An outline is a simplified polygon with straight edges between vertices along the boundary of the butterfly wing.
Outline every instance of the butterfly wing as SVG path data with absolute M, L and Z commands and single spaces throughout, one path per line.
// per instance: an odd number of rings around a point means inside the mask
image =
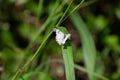
M 58 29 L 54 28 L 54 30 L 56 33 L 56 40 L 59 45 L 64 45 L 66 41 L 70 36 L 70 34 L 65 34 L 61 31 Z
M 59 30 L 57 30 L 56 33 L 56 40 L 59 45 L 62 45 L 62 42 L 64 37 L 64 33 Z
M 65 44 L 66 40 L 70 37 L 71 34 L 64 34 L 64 37 L 61 43 L 62 45 Z

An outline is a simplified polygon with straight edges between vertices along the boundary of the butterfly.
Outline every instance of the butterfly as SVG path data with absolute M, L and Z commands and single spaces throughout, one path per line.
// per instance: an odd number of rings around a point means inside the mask
M 64 45 L 66 41 L 71 35 L 72 34 L 64 34 L 63 32 L 56 28 L 52 29 L 56 32 L 56 36 L 55 39 L 56 37 L 56 42 L 60 45 Z

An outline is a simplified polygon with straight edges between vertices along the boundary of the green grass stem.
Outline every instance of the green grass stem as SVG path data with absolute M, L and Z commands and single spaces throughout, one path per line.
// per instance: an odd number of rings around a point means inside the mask
M 22 68 L 18 70 L 16 74 L 15 75 L 12 80 L 18 80 L 18 79 L 22 74 L 24 71 L 35 58 L 39 55 L 39 51 L 44 47 L 48 39 L 53 32 L 52 30 L 45 38 L 41 44 L 38 48 L 35 53 L 32 57 L 31 59 L 30 57 L 30 61 L 29 59 Z

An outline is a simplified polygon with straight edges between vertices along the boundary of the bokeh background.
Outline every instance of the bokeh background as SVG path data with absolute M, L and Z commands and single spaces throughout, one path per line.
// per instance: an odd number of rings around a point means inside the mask
M 15 73 L 18 68 L 23 66 L 26 61 L 32 56 L 38 47 L 40 45 L 50 26 L 55 26 L 62 14 L 66 9 L 70 1 L 62 0 L 9 0 L 0 0 L 0 80 L 7 80 L 11 78 Z M 97 52 L 96 61 L 96 65 L 97 71 L 111 80 L 120 80 L 120 1 L 118 0 L 85 0 L 84 4 L 78 11 L 79 14 L 82 18 L 87 27 L 87 28 L 91 34 L 95 44 Z M 63 63 L 59 63 L 56 59 L 62 59 L 61 50 L 60 46 L 56 43 L 55 38 L 55 34 L 53 34 L 48 41 L 47 44 L 43 50 L 42 48 L 41 54 L 30 64 L 29 69 L 24 76 L 29 80 L 65 80 L 64 67 Z M 62 22 L 61 26 L 65 26 L 72 35 L 71 38 L 74 54 L 74 62 L 79 65 L 85 67 L 82 50 L 81 47 L 82 47 L 81 42 L 81 38 L 78 34 L 78 33 L 69 17 L 69 15 L 66 20 Z M 87 74 L 81 71 L 75 70 L 75 72 L 76 80 L 88 80 Z M 57 17 L 50 17 L 51 14 L 54 13 L 54 8 L 57 1 L 59 2 L 59 6 L 56 12 Z M 73 0 L 75 1 L 71 4 L 74 4 L 75 7 L 80 1 L 81 0 Z M 39 34 L 37 33 L 40 32 L 39 37 L 38 35 L 36 39 L 35 37 Z M 38 6 L 42 3 L 42 7 Z M 45 74 L 47 77 L 44 78 Z M 44 27 L 45 25 L 45 28 L 41 28 Z

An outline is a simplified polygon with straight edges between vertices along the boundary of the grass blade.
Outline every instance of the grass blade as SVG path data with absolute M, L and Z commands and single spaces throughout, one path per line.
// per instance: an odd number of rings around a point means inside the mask
M 65 67 L 66 76 L 66 80 L 75 80 L 75 76 L 74 67 L 73 57 L 72 48 L 70 41 L 70 40 L 69 38 L 63 46 L 62 44 L 62 53 Z M 68 33 L 66 29 L 67 28 L 61 27 L 58 28 L 62 31 L 64 31 L 64 33 Z
M 95 68 L 95 61 L 96 55 L 96 51 L 95 47 L 94 42 L 91 35 L 90 34 L 87 28 L 86 27 L 86 26 L 77 12 L 76 12 L 74 13 L 70 16 L 70 17 L 74 24 L 76 28 L 77 29 L 82 41 L 82 46 L 84 55 L 85 63 L 87 70 L 90 72 L 94 72 Z M 89 73 L 88 75 L 89 75 L 90 80 L 94 80 L 94 77 L 90 75 L 92 74 Z
M 71 45 L 67 45 L 65 49 L 65 46 L 62 46 L 62 53 L 64 61 L 65 67 L 66 76 L 66 80 L 75 80 L 75 75 L 74 71 L 73 60 L 72 49 Z M 70 42 L 67 43 L 70 44 Z
M 39 2 L 38 9 L 36 13 L 38 13 L 35 15 L 37 15 L 35 27 L 37 28 L 39 21 L 39 19 L 41 16 L 43 5 L 43 0 L 39 0 Z

